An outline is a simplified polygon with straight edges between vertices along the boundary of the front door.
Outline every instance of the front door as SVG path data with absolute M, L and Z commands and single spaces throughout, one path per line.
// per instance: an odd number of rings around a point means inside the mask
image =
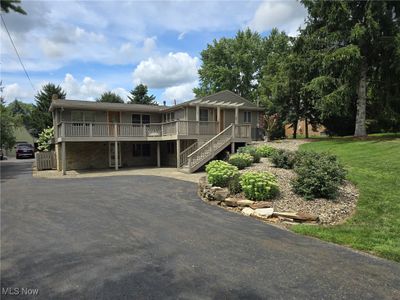
M 109 142 L 109 166 L 111 167 L 115 167 L 115 142 Z M 121 144 L 122 143 L 118 142 L 118 166 L 120 166 L 122 165 L 121 148 Z

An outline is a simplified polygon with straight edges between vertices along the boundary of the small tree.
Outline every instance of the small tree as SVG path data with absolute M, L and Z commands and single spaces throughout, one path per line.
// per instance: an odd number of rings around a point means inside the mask
M 159 104 L 155 101 L 155 96 L 153 95 L 148 96 L 148 88 L 145 84 L 140 84 L 136 86 L 134 90 L 131 90 L 130 95 L 128 95 L 129 102 L 127 103 L 134 104 L 154 105 L 158 105 Z
M 123 99 L 118 95 L 110 91 L 106 91 L 108 92 L 104 92 L 100 97 L 96 99 L 96 102 L 100 102 L 117 103 L 124 103 Z
M 54 83 L 49 83 L 44 85 L 40 91 L 35 95 L 36 102 L 32 112 L 31 119 L 32 133 L 37 137 L 44 129 L 53 126 L 52 115 L 49 110 L 52 100 L 53 95 L 57 95 L 57 99 L 65 99 L 66 95 L 65 91 L 58 85 L 57 87 Z
M 266 134 L 265 139 L 267 142 L 270 141 L 272 136 L 274 132 L 277 128 L 278 124 L 278 114 L 275 114 L 271 115 L 266 115 L 264 116 L 265 122 L 265 128 Z
M 39 135 L 38 144 L 38 150 L 46 152 L 50 150 L 51 146 L 52 139 L 54 138 L 54 127 L 44 129 Z

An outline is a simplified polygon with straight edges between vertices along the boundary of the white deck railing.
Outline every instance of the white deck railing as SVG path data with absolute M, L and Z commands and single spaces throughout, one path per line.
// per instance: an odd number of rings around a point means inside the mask
M 182 136 L 199 135 L 214 135 L 218 133 L 219 126 L 218 122 L 179 121 L 163 123 L 137 124 L 125 123 L 111 123 L 89 122 L 69 122 L 63 121 L 57 125 L 57 137 L 152 137 L 173 136 L 178 135 Z

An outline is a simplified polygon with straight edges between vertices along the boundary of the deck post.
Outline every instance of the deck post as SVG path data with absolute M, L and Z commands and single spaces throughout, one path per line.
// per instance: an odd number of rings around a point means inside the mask
M 61 146 L 62 146 L 61 149 L 61 153 L 62 169 L 62 175 L 66 175 L 66 146 L 65 141 L 62 141 Z
M 177 154 L 177 168 L 181 167 L 180 166 L 180 151 L 181 153 L 180 148 L 180 141 L 178 138 L 176 143 L 177 147 L 177 152 L 176 150 Z
M 239 109 L 237 106 L 235 109 L 235 124 L 239 124 Z
M 114 160 L 115 166 L 115 170 L 118 171 L 119 161 L 119 155 L 118 142 L 116 141 L 115 140 L 114 153 L 115 151 L 114 156 L 115 162 Z
M 221 124 L 220 126 L 221 118 L 221 108 L 219 105 L 217 108 L 217 131 L 215 132 L 219 133 L 221 130 Z
M 235 144 L 233 141 L 231 144 L 231 154 L 234 154 L 235 152 Z
M 161 167 L 161 163 L 160 148 L 160 143 L 161 142 L 157 141 L 157 167 L 159 168 Z
M 200 129 L 200 107 L 197 103 L 196 108 L 196 134 L 199 134 L 200 130 L 199 127 Z

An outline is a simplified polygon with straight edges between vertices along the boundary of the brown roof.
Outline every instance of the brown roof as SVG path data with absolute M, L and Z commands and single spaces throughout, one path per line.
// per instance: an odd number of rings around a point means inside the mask
M 240 109 L 259 110 L 261 111 L 265 109 L 259 106 L 228 90 L 225 90 L 208 96 L 201 97 L 188 101 L 179 104 L 171 107 L 150 105 L 118 103 L 112 103 L 88 101 L 59 99 L 60 100 L 53 100 L 50 107 L 50 111 L 52 111 L 56 108 L 64 108 L 88 110 L 131 111 L 138 112 L 156 112 L 171 111 L 177 108 L 198 105 L 212 107 L 220 106 L 228 108 L 232 108 L 239 107 Z

